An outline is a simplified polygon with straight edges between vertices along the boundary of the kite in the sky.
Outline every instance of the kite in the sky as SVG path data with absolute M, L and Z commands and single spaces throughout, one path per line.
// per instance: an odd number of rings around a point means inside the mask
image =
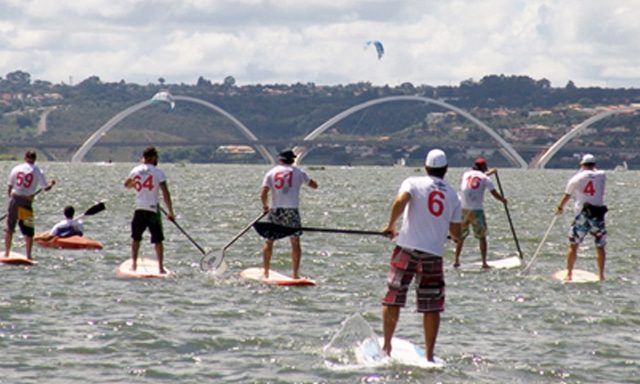
M 378 59 L 381 59 L 384 54 L 384 48 L 381 42 L 376 40 L 372 41 L 368 41 L 365 48 L 372 44 L 375 46 L 377 54 Z

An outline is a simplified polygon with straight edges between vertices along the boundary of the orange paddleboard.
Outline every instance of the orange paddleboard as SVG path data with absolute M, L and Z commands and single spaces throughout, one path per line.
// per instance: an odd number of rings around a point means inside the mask
M 10 252 L 9 257 L 4 257 L 4 255 L 2 252 L 2 257 L 0 257 L 0 263 L 6 264 L 19 265 L 33 265 L 37 264 L 37 262 L 31 259 L 27 259 L 25 255 L 15 252 Z

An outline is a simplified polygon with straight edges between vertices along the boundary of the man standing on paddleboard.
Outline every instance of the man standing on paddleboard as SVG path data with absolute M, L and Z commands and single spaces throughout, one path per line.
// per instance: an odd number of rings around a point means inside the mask
M 462 231 L 460 241 L 456 242 L 456 246 L 453 266 L 456 268 L 460 266 L 460 255 L 462 251 L 465 239 L 469 233 L 469 227 L 471 226 L 474 235 L 479 241 L 479 248 L 481 256 L 482 268 L 486 269 L 491 267 L 487 264 L 487 224 L 483 207 L 485 190 L 488 189 L 494 198 L 506 204 L 506 200 L 496 189 L 489 176 L 497 172 L 496 168 L 488 169 L 486 160 L 482 158 L 477 158 L 471 170 L 465 172 L 462 177 L 459 196 L 461 201 L 462 213 Z
M 383 299 L 383 322 L 384 340 L 383 351 L 391 355 L 393 335 L 400 315 L 400 308 L 405 306 L 409 285 L 416 276 L 417 311 L 423 313 L 423 326 L 427 360 L 434 362 L 434 349 L 440 322 L 440 312 L 444 311 L 445 295 L 445 285 L 443 267 L 444 246 L 449 235 L 455 242 L 459 240 L 461 229 L 461 206 L 457 193 L 444 179 L 448 166 L 446 155 L 442 150 L 434 149 L 428 153 L 425 163 L 427 176 L 414 176 L 404 180 L 392 205 L 388 225 L 383 231 L 388 237 L 393 238 L 397 236 L 396 245 L 391 256 L 390 267 L 387 280 L 388 290 Z M 396 223 L 402 214 L 403 218 L 400 231 L 396 232 Z
M 606 240 L 605 215 L 608 210 L 604 203 L 606 176 L 605 172 L 596 169 L 596 158 L 590 154 L 585 154 L 580 161 L 580 170 L 568 182 L 560 202 L 556 210 L 557 215 L 562 214 L 564 207 L 571 197 L 575 198 L 574 212 L 575 216 L 569 234 L 569 245 L 567 253 L 567 271 L 566 280 L 571 280 L 579 246 L 588 232 L 594 236 L 596 251 L 598 272 L 600 280 L 604 280 L 604 274 L 606 254 L 605 250 Z
M 131 225 L 131 236 L 132 240 L 131 247 L 132 265 L 131 269 L 135 271 L 137 267 L 137 262 L 140 244 L 144 232 L 148 227 L 151 235 L 151 241 L 154 245 L 160 274 L 166 273 L 163 262 L 163 243 L 164 239 L 160 209 L 158 191 L 162 191 L 163 199 L 168 211 L 167 218 L 172 221 L 175 217 L 172 206 L 171 196 L 167 184 L 167 179 L 165 173 L 157 167 L 158 161 L 158 153 L 155 147 L 146 147 L 143 153 L 143 163 L 133 168 L 124 183 L 125 188 L 134 188 L 136 192 L 136 208 Z
M 9 203 L 8 207 L 5 234 L 5 257 L 9 257 L 11 250 L 12 240 L 15 229 L 17 223 L 25 240 L 26 259 L 31 259 L 31 253 L 35 231 L 32 203 L 39 187 L 47 191 L 51 189 L 55 184 L 55 180 L 51 180 L 47 182 L 46 177 L 39 167 L 35 165 L 37 156 L 35 151 L 30 150 L 25 152 L 24 159 L 24 163 L 14 167 L 11 172 L 8 181 L 8 189 Z
M 280 164 L 271 169 L 264 177 L 260 196 L 264 212 L 269 214 L 269 221 L 279 225 L 290 227 L 302 227 L 299 210 L 299 193 L 303 183 L 315 190 L 318 186 L 315 180 L 311 179 L 306 172 L 299 168 L 293 166 L 296 156 L 294 152 L 289 149 L 278 154 Z M 300 235 L 303 231 L 298 231 L 290 236 L 292 264 L 292 277 L 298 280 L 301 255 Z M 263 248 L 263 269 L 264 277 L 268 279 L 271 258 L 275 239 L 266 238 Z M 268 197 L 271 191 L 271 206 Z

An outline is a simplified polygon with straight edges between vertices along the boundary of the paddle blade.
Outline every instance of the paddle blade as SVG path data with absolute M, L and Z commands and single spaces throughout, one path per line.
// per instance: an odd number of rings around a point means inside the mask
M 200 261 L 200 267 L 202 271 L 216 275 L 220 275 L 224 273 L 227 269 L 227 265 L 224 261 L 222 251 L 221 254 L 211 257 L 207 258 L 207 255 L 203 256 Z
M 106 208 L 105 203 L 103 202 L 99 202 L 91 207 L 85 211 L 84 215 L 87 216 L 95 215 L 96 214 L 105 210 Z
M 292 235 L 300 230 L 300 228 L 290 227 L 279 225 L 274 223 L 266 222 L 258 222 L 253 224 L 253 227 L 260 236 L 268 239 L 275 240 L 283 238 Z

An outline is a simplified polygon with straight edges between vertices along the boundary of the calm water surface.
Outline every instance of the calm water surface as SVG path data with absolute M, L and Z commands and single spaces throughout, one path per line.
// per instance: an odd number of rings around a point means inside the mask
M 634 171 L 610 173 L 607 195 L 609 239 L 606 283 L 568 286 L 551 280 L 550 274 L 564 267 L 568 214 L 555 224 L 529 276 L 519 277 L 516 270 L 459 273 L 447 268 L 447 301 L 436 351 L 448 364 L 442 371 L 426 371 L 402 366 L 334 372 L 325 366 L 322 350 L 347 316 L 359 312 L 381 334 L 381 297 L 384 292 L 387 262 L 393 243 L 379 236 L 304 234 L 302 274 L 320 281 L 317 287 L 294 288 L 272 287 L 239 279 L 241 269 L 261 265 L 260 237 L 249 231 L 225 253 L 230 266 L 223 278 L 215 278 L 198 270 L 199 252 L 170 222 L 165 223 L 166 264 L 176 275 L 164 280 L 127 280 L 116 277 L 115 267 L 129 256 L 129 227 L 134 197 L 120 186 L 134 163 L 105 166 L 89 164 L 40 163 L 48 176 L 56 178 L 59 184 L 36 202 L 37 230 L 45 230 L 59 220 L 64 206 L 72 203 L 80 213 L 100 199 L 108 199 L 108 210 L 85 220 L 85 233 L 106 245 L 102 252 L 34 249 L 39 264 L 32 268 L 0 266 L 4 288 L 0 292 L 0 383 L 312 383 L 423 383 L 427 382 L 614 383 L 640 382 L 640 311 L 638 307 L 638 252 L 640 209 L 637 204 L 640 175 Z M 268 166 L 197 165 L 164 165 L 180 225 L 207 250 L 219 250 L 260 213 L 259 185 Z M 309 171 L 321 186 L 318 190 L 304 189 L 301 209 L 305 226 L 379 230 L 386 224 L 392 198 L 403 178 L 422 173 L 412 168 L 329 168 Z M 499 173 L 525 257 L 531 258 L 550 222 L 566 181 L 575 171 L 526 171 L 506 169 Z M 502 205 L 488 197 L 486 207 L 490 228 L 490 258 L 499 258 L 517 255 Z M 414 312 L 414 293 L 402 314 L 396 335 L 419 343 L 422 339 L 421 317 Z M 290 267 L 288 242 L 277 242 L 272 268 L 289 273 Z M 596 270 L 592 240 L 581 248 L 577 268 Z M 477 261 L 477 241 L 468 239 L 462 261 Z M 452 169 L 447 178 L 457 188 L 462 169 Z M 13 163 L 0 163 L 0 179 L 6 178 Z M 153 256 L 147 233 L 141 252 Z M 448 250 L 447 266 L 453 256 Z M 23 246 L 19 237 L 14 245 Z

